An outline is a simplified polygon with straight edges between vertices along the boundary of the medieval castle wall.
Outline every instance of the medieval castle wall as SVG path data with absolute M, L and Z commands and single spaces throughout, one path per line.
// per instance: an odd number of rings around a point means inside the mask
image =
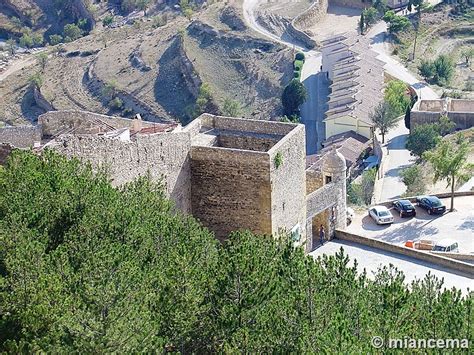
M 270 159 L 267 153 L 241 150 L 211 147 L 191 147 L 192 194 L 192 205 L 193 215 L 207 227 L 214 231 L 218 237 L 224 237 L 233 231 L 249 229 L 260 234 L 271 234 L 271 213 Z
M 34 143 L 41 141 L 41 127 L 37 126 L 10 126 L 8 127 L 4 127 L 0 129 L 0 143 L 8 143 L 13 146 L 17 148 L 29 148 L 33 147 Z
M 305 131 L 304 126 L 298 125 L 269 151 L 270 169 L 271 195 L 272 206 L 271 210 L 272 214 L 272 234 L 278 233 L 279 229 L 285 229 L 290 232 L 295 226 L 299 226 L 303 235 L 305 235 L 306 225 L 306 176 L 305 172 L 306 166 L 305 135 Z M 277 163 L 277 156 L 280 156 L 280 164 Z
M 51 148 L 70 157 L 77 157 L 83 160 L 91 162 L 94 167 L 104 166 L 108 171 L 111 177 L 113 185 L 118 186 L 134 180 L 139 176 L 149 175 L 153 181 L 163 181 L 166 193 L 175 203 L 177 208 L 186 213 L 191 213 L 191 177 L 189 155 L 191 145 L 189 134 L 178 132 L 146 135 L 138 135 L 134 141 L 121 141 L 94 135 L 66 135 L 59 137 Z

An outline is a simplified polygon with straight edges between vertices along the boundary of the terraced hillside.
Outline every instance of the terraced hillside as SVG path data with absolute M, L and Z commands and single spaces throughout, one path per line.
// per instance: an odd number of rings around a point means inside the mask
M 290 50 L 258 37 L 245 26 L 238 7 L 227 6 L 223 3 L 216 3 L 205 8 L 188 19 L 176 12 L 168 13 L 168 23 L 157 26 L 154 17 L 141 16 L 127 24 L 123 22 L 111 28 L 100 25 L 90 34 L 73 42 L 48 48 L 49 55 L 45 67 L 41 69 L 38 63 L 23 66 L 0 83 L 0 120 L 13 124 L 23 123 L 27 120 L 34 121 L 41 111 L 32 98 L 29 80 L 32 76 L 40 77 L 40 90 L 43 97 L 56 109 L 79 109 L 124 116 L 140 113 L 146 120 L 159 121 L 177 120 L 185 123 L 192 119 L 191 113 L 196 101 L 200 86 L 204 83 L 210 86 L 212 109 L 213 113 L 219 113 L 228 99 L 238 102 L 240 114 L 250 118 L 273 119 L 281 115 L 280 98 L 283 86 L 291 79 L 292 72 L 291 63 L 292 54 Z M 104 88 L 111 88 L 120 105 L 111 106 L 112 99 L 104 94 Z

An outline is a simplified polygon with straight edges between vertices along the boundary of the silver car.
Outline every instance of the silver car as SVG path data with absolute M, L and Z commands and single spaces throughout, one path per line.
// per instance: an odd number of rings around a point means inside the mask
M 389 224 L 393 223 L 394 219 L 390 211 L 384 206 L 375 206 L 370 208 L 368 212 L 370 217 L 378 224 Z

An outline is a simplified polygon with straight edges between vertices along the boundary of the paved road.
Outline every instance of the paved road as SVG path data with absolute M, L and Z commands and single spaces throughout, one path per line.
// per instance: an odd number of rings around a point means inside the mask
M 289 36 L 280 37 L 272 33 L 259 24 L 256 20 L 255 11 L 263 0 L 243 0 L 243 12 L 245 21 L 250 28 L 264 36 L 272 40 L 305 53 L 306 60 L 302 72 L 302 81 L 306 88 L 308 93 L 308 97 L 307 101 L 301 108 L 301 120 L 306 129 L 306 151 L 308 155 L 316 153 L 318 145 L 318 137 L 321 142 L 325 137 L 320 133 L 324 132 L 322 120 L 323 115 L 320 103 L 322 99 L 320 88 L 322 87 L 319 82 L 317 74 L 320 72 L 321 60 L 321 53 L 301 47 L 300 43 L 293 38 Z
M 384 201 L 394 199 L 398 197 L 406 191 L 406 187 L 400 179 L 399 174 L 402 169 L 413 164 L 413 160 L 405 146 L 409 131 L 404 125 L 404 121 L 402 119 L 396 128 L 390 131 L 386 138 L 386 146 L 388 150 L 388 155 L 384 164 L 384 174 L 380 193 L 376 198 L 377 201 Z M 398 79 L 403 81 L 412 86 L 417 92 L 419 99 L 436 99 L 440 96 L 424 82 L 418 79 L 415 75 L 410 72 L 398 61 L 390 55 L 390 49 L 386 39 L 386 34 L 387 26 L 385 22 L 381 21 L 372 28 L 366 36 L 371 38 L 371 48 L 379 54 L 377 58 L 385 62 L 384 68 L 386 72 Z
M 308 99 L 301 107 L 301 121 L 305 124 L 306 134 L 306 151 L 307 155 L 315 154 L 324 140 L 325 134 L 324 124 L 323 122 L 328 88 L 324 81 L 324 77 L 320 71 L 321 61 L 321 55 L 313 51 L 309 57 L 307 56 L 302 72 L 301 79 L 307 90 L 308 94 Z
M 348 232 L 399 245 L 401 245 L 408 240 L 415 240 L 426 239 L 436 241 L 444 239 L 452 239 L 458 242 L 460 253 L 474 253 L 474 196 L 466 196 L 464 197 L 456 197 L 454 201 L 455 211 L 447 213 L 443 215 L 430 215 L 423 209 L 416 207 L 417 212 L 417 216 L 413 218 L 400 218 L 397 212 L 392 210 L 394 217 L 394 223 L 390 225 L 378 225 L 368 216 L 367 212 L 363 211 L 356 213 L 352 223 L 347 228 Z M 449 209 L 450 205 L 450 198 L 440 199 Z
M 342 247 L 351 260 L 357 260 L 358 264 L 358 269 L 361 273 L 365 269 L 369 277 L 373 278 L 374 273 L 380 266 L 392 264 L 405 274 L 405 281 L 407 284 L 416 279 L 423 279 L 428 272 L 444 280 L 444 287 L 449 289 L 455 287 L 461 290 L 465 294 L 467 294 L 467 288 L 472 289 L 474 284 L 473 279 L 466 275 L 455 273 L 450 270 L 437 265 L 425 262 L 398 254 L 387 252 L 353 243 L 337 240 L 333 240 L 314 250 L 309 254 L 316 258 L 324 254 L 333 255 Z

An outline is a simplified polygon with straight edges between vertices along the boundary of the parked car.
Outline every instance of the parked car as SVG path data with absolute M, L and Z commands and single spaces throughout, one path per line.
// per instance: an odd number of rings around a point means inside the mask
M 416 216 L 416 212 L 415 208 L 409 200 L 398 200 L 392 203 L 395 210 L 399 212 L 400 217 L 409 216 Z
M 446 208 L 439 199 L 435 196 L 422 196 L 416 198 L 416 202 L 418 206 L 427 210 L 428 214 L 442 214 L 445 212 Z
M 347 207 L 346 211 L 347 225 L 351 224 L 354 218 L 355 213 L 353 209 L 349 207 Z
M 435 245 L 432 250 L 432 251 L 439 252 L 459 252 L 458 247 L 458 243 L 453 240 L 449 239 L 445 239 L 435 243 Z
M 392 215 L 388 209 L 384 206 L 375 206 L 369 209 L 369 216 L 378 224 L 389 224 L 393 223 L 394 220 Z

